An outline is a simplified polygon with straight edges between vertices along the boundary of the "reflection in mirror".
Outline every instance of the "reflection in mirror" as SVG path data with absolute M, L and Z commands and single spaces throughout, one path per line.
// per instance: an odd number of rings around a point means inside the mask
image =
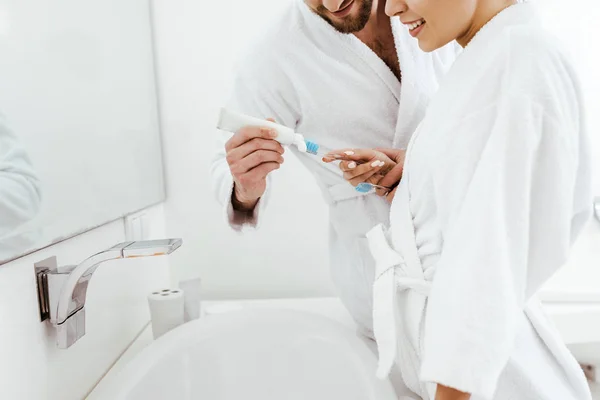
M 0 123 L 0 187 L 2 211 L 0 215 L 0 264 L 72 237 L 163 201 L 164 191 L 149 0 L 120 1 L 116 0 L 78 2 L 70 0 L 61 0 L 56 2 L 5 0 L 0 3 L 0 112 L 4 116 Z
M 16 253 L 26 250 L 36 241 L 36 231 L 25 233 L 19 231 L 25 224 L 33 219 L 39 211 L 41 199 L 41 189 L 39 180 L 26 150 L 22 146 L 17 135 L 10 130 L 4 118 L 0 114 L 0 260 L 9 258 Z

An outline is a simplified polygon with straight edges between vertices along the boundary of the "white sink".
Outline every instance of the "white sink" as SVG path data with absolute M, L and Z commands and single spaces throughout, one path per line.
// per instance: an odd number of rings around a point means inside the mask
M 389 380 L 380 380 L 375 377 L 377 359 L 371 349 L 349 328 L 332 319 L 309 312 L 287 309 L 250 308 L 213 314 L 181 326 L 153 342 L 103 385 L 102 390 L 94 399 L 118 400 L 181 400 L 196 399 L 219 400 L 330 400 L 334 399 L 355 400 L 392 400 L 397 398 Z
M 374 343 L 368 343 L 371 348 L 355 335 L 355 323 L 337 298 L 242 300 L 203 303 L 204 318 L 184 325 L 153 342 L 150 327 L 146 329 L 89 396 L 87 400 L 134 400 L 183 399 L 238 400 L 339 399 L 350 400 L 387 399 L 391 389 L 389 381 L 379 381 L 374 376 L 376 361 Z M 566 343 L 572 346 L 590 342 L 599 342 L 600 336 L 600 302 L 558 302 L 554 298 L 554 302 L 545 304 L 546 311 L 556 324 Z M 395 378 L 394 385 L 399 393 L 406 394 L 406 390 Z M 590 351 L 586 348 L 582 355 Z

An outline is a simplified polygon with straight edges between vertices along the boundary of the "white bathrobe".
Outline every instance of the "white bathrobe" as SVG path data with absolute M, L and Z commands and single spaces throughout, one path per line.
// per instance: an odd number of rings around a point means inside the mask
M 23 224 L 34 218 L 40 208 L 40 184 L 34 172 L 27 154 L 17 139 L 16 135 L 9 130 L 4 120 L 0 114 L 0 261 L 6 256 L 13 256 L 8 249 L 11 235 Z
M 375 334 L 380 350 L 380 375 L 385 376 L 392 362 L 399 362 L 406 384 L 424 399 L 434 400 L 435 382 L 473 394 L 472 400 L 585 400 L 591 397 L 583 374 L 534 296 L 543 283 L 566 262 L 571 246 L 592 213 L 591 163 L 580 87 L 568 57 L 558 48 L 555 39 L 541 29 L 534 6 L 525 2 L 504 10 L 484 27 L 463 51 L 441 84 L 409 146 L 403 180 L 392 206 L 390 232 L 378 226 L 367 234 L 377 262 L 378 277 L 375 284 Z
M 232 95 L 227 107 L 260 118 L 271 117 L 331 149 L 353 147 L 359 148 L 390 147 L 405 148 L 422 117 L 430 96 L 437 88 L 437 78 L 446 71 L 456 56 L 454 44 L 432 54 L 423 53 L 397 18 L 391 19 L 403 77 L 402 84 L 380 58 L 353 35 L 340 34 L 307 7 L 302 0 L 292 4 L 282 17 L 240 63 Z M 389 221 L 389 204 L 375 194 L 361 195 L 343 178 L 338 166 L 323 163 L 319 157 L 294 152 L 314 175 L 330 208 L 330 260 L 333 280 L 345 305 L 367 335 L 372 333 L 372 288 L 375 267 L 363 234 L 378 223 Z M 233 211 L 230 204 L 233 181 L 225 157 L 224 143 L 230 137 L 218 131 L 219 149 L 211 168 L 211 172 L 217 197 L 226 210 L 229 223 L 236 229 L 256 226 L 260 214 L 267 204 L 269 188 L 260 201 L 251 220 Z

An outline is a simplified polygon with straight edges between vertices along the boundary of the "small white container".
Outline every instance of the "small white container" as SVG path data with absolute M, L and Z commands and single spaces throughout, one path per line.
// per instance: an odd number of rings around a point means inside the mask
M 156 339 L 173 329 L 184 323 L 184 298 L 183 291 L 179 289 L 164 289 L 151 293 L 148 297 L 153 335 L 154 339 Z

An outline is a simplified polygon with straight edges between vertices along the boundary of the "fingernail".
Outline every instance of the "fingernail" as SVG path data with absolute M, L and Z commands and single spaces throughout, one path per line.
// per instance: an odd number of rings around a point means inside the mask
M 356 154 L 352 151 L 347 151 L 343 153 L 347 155 L 348 155 L 350 156 Z
M 380 165 L 380 166 L 384 166 L 385 164 L 385 162 L 383 161 L 379 161 Z
M 356 162 L 351 162 L 348 164 L 348 168 L 352 169 L 356 167 L 357 163 L 356 165 Z
M 378 159 L 376 162 L 375 160 L 372 164 L 371 162 L 371 167 L 378 167 L 382 165 Z

